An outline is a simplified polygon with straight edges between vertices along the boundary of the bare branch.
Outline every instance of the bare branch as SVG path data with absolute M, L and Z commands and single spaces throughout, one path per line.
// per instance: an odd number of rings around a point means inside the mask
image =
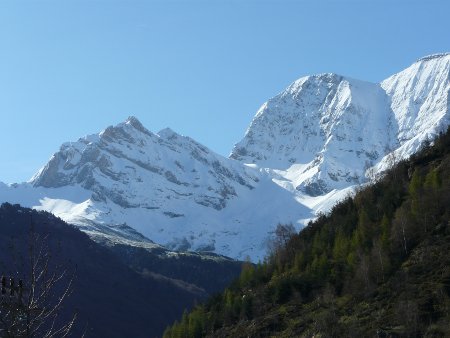
M 28 248 L 28 255 L 23 263 L 23 269 L 17 269 L 17 275 L 21 270 L 25 280 L 25 284 L 20 281 L 16 291 L 13 277 L 10 277 L 10 283 L 9 287 L 11 291 L 9 298 L 3 296 L 0 300 L 0 335 L 7 337 L 66 337 L 71 331 L 77 317 L 76 313 L 66 323 L 58 323 L 63 304 L 72 291 L 76 272 L 70 273 L 60 264 L 53 263 L 49 242 L 49 235 L 41 236 L 34 232 L 34 225 L 31 220 Z

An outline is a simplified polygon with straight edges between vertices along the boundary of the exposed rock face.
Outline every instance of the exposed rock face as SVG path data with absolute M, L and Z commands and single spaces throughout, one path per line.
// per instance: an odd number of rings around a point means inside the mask
M 387 79 L 380 84 L 369 83 L 347 78 L 334 74 L 325 74 L 301 78 L 293 83 L 284 91 L 262 105 L 252 122 L 242 141 L 235 145 L 230 157 L 248 163 L 255 163 L 259 166 L 287 170 L 294 164 L 298 178 L 296 188 L 312 196 L 319 195 L 354 184 L 365 182 L 372 175 L 385 169 L 393 157 L 397 160 L 409 156 L 420 148 L 424 141 L 431 139 L 449 125 L 450 54 L 439 54 L 421 59 L 405 70 Z M 302 164 L 300 171 L 298 164 Z
M 373 164 L 385 154 L 387 150 L 396 147 L 395 126 L 392 120 L 393 115 L 389 105 L 389 98 L 379 85 L 346 78 L 331 73 L 302 78 L 296 81 L 280 94 L 267 102 L 259 109 L 243 140 L 236 145 L 230 157 L 244 162 L 255 163 L 260 166 L 285 170 L 298 163 L 304 164 L 304 178 L 296 188 L 314 196 L 321 195 L 332 190 L 363 182 L 365 169 Z
M 113 127 L 109 127 L 99 134 L 81 138 L 77 142 L 65 143 L 42 170 L 32 178 L 31 183 L 36 187 L 56 188 L 69 185 L 78 185 L 93 192 L 93 198 L 97 201 L 106 201 L 107 199 L 124 208 L 164 208 L 168 199 L 175 198 L 179 200 L 190 199 L 201 205 L 219 210 L 224 208 L 228 199 L 236 196 L 236 185 L 246 189 L 252 189 L 258 177 L 242 166 L 234 163 L 210 151 L 190 138 L 181 136 L 167 128 L 158 134 L 151 133 L 134 117 L 130 117 L 125 122 Z M 169 216 L 177 213 L 165 211 Z

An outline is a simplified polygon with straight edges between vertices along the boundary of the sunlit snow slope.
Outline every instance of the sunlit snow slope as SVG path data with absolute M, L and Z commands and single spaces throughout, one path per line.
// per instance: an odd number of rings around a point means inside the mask
M 405 70 L 377 84 L 352 79 L 334 74 L 325 74 L 301 78 L 260 108 L 242 140 L 234 148 L 228 160 L 191 139 L 166 129 L 156 134 L 149 131 L 134 117 L 94 135 L 84 137 L 75 142 L 65 143 L 43 168 L 27 184 L 0 185 L 0 201 L 7 201 L 49 211 L 78 226 L 96 239 L 122 242 L 151 248 L 160 244 L 176 250 L 210 251 L 241 259 L 248 257 L 255 261 L 263 258 L 267 249 L 267 244 L 278 222 L 292 222 L 299 228 L 318 213 L 328 211 L 335 202 L 348 195 L 356 185 L 366 182 L 384 170 L 394 160 L 412 155 L 424 142 L 449 126 L 450 54 L 442 54 L 422 58 Z
M 430 140 L 449 125 L 450 54 L 439 54 L 422 58 L 405 70 L 387 79 L 380 84 L 364 82 L 332 74 L 325 74 L 301 78 L 293 83 L 284 91 L 262 105 L 243 138 L 234 148 L 230 157 L 248 163 L 253 163 L 260 167 L 268 167 L 280 171 L 291 178 L 291 186 L 312 196 L 320 196 L 328 192 L 364 182 L 384 170 L 391 164 L 416 152 L 426 140 Z
M 75 142 L 65 143 L 43 168 L 27 183 L 0 188 L 0 194 L 4 200 L 49 211 L 69 222 L 75 224 L 95 238 L 106 237 L 110 240 L 151 247 L 153 241 L 175 250 L 212 251 L 237 258 L 263 258 L 269 232 L 277 223 L 313 217 L 309 209 L 299 204 L 292 194 L 273 182 L 270 175 L 214 153 L 190 138 L 179 135 L 168 129 L 155 134 L 145 129 L 136 118 L 130 117 L 124 122 L 106 129 L 97 135 L 84 137 Z

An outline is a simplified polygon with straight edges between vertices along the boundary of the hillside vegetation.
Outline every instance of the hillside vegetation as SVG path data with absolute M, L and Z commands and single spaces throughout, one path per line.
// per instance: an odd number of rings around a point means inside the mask
M 255 266 L 247 263 L 238 279 L 222 293 L 210 299 L 207 303 L 198 306 L 165 331 L 165 338 L 195 337 L 450 337 L 450 326 L 450 134 L 450 130 L 436 138 L 433 146 L 427 145 L 409 160 L 396 163 L 381 180 L 335 206 L 329 215 L 322 215 L 298 234 L 290 235 L 288 226 L 280 226 L 277 249 L 262 263 Z
M 74 313 L 78 314 L 70 337 L 106 337 L 111 338 L 134 337 L 156 337 L 161 336 L 166 326 L 181 314 L 184 308 L 189 307 L 205 294 L 187 284 L 149 274 L 144 275 L 135 271 L 109 250 L 93 241 L 84 233 L 49 213 L 4 203 L 0 205 L 0 275 L 23 280 L 25 293 L 32 288 L 32 282 L 38 278 L 31 275 L 30 263 L 33 251 L 39 254 L 35 260 L 42 262 L 38 265 L 39 281 L 35 284 L 41 287 L 49 277 L 62 271 L 67 273 L 49 292 L 51 297 L 39 297 L 48 309 L 56 304 L 73 274 L 71 291 L 62 304 L 55 325 L 57 327 L 69 322 Z M 21 334 L 6 334 L 12 327 L 7 321 L 11 299 L 2 292 L 0 302 L 0 337 L 23 337 Z M 40 337 L 44 336 L 41 331 L 26 336 Z M 52 317 L 47 321 L 42 321 L 44 328 L 52 323 Z

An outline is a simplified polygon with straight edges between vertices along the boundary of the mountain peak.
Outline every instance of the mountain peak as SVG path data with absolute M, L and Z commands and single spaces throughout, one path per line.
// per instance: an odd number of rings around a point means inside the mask
M 372 134 L 366 132 L 364 126 L 369 125 L 385 128 L 384 121 L 387 117 L 387 99 L 378 84 L 353 79 L 332 73 L 324 73 L 298 79 L 279 95 L 266 102 L 258 111 L 243 140 L 236 145 L 232 152 L 231 157 L 242 161 L 279 169 L 286 169 L 295 163 L 307 164 L 314 161 L 318 162 L 325 150 L 330 148 L 338 140 L 345 141 L 350 148 L 346 149 L 349 153 L 357 151 L 364 155 L 364 149 L 359 149 L 363 144 L 369 148 L 375 148 L 378 155 L 383 154 L 383 148 Z M 345 147 L 342 144 L 338 149 L 342 151 Z M 378 157 L 370 153 L 368 157 Z M 358 149 L 351 148 L 356 144 Z
M 99 137 L 104 140 L 113 140 L 119 138 L 125 138 L 130 140 L 130 137 L 134 139 L 137 130 L 138 134 L 144 134 L 153 138 L 154 134 L 144 127 L 140 121 L 134 116 L 129 116 L 125 121 L 114 126 L 110 126 L 101 132 L 100 131 Z M 133 134 L 134 136 L 130 136 Z
M 293 92 L 300 90 L 305 83 L 314 83 L 318 82 L 333 83 L 339 83 L 343 78 L 343 76 L 333 73 L 321 73 L 319 74 L 311 75 L 302 77 L 298 79 L 292 83 L 286 88 L 285 92 Z
M 447 52 L 443 53 L 439 53 L 433 54 L 426 56 L 423 57 L 417 60 L 417 62 L 424 62 L 432 60 L 445 58 L 450 56 L 450 52 Z
M 171 139 L 175 138 L 179 136 L 179 134 L 172 130 L 172 129 L 168 127 L 159 131 L 159 132 L 156 134 L 162 138 L 167 139 Z
M 442 53 L 423 57 L 409 67 L 402 71 L 393 75 L 382 82 L 381 85 L 391 99 L 391 107 L 398 125 L 398 139 L 401 145 L 407 150 L 407 154 L 413 153 L 419 149 L 422 141 L 442 131 L 446 130 L 449 121 L 449 107 L 448 103 L 450 98 L 449 92 L 450 84 L 450 53 Z
M 125 121 L 126 124 L 137 125 L 142 125 L 140 121 L 134 116 L 132 116 L 132 115 L 128 117 Z
M 314 78 L 322 80 L 337 81 L 339 81 L 344 78 L 343 76 L 335 73 L 320 73 L 311 76 L 308 78 Z
M 132 126 L 133 128 L 146 134 L 150 136 L 151 132 L 143 126 L 143 124 L 134 116 L 129 116 L 123 124 Z

